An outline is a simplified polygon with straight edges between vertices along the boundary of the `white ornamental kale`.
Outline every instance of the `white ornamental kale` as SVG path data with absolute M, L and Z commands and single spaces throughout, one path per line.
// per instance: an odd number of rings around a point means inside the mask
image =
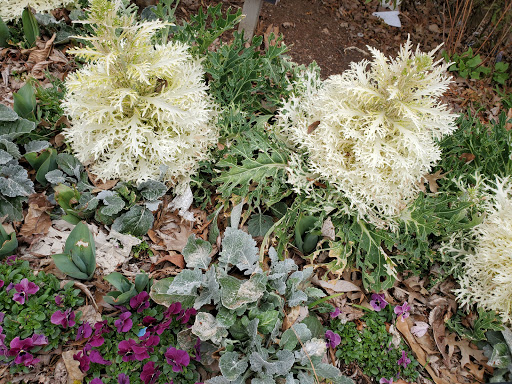
M 66 83 L 67 95 L 64 104 L 67 114 L 72 118 L 72 127 L 64 131 L 65 136 L 79 160 L 92 163 L 92 171 L 102 179 L 119 179 L 138 183 L 151 179 L 158 179 L 163 171 L 163 179 L 171 185 L 185 185 L 191 175 L 197 170 L 198 162 L 208 158 L 208 148 L 217 142 L 218 132 L 214 124 L 215 107 L 209 95 L 203 78 L 204 74 L 200 61 L 191 56 L 187 45 L 172 41 L 165 45 L 153 45 L 150 40 L 156 32 L 168 24 L 158 21 L 136 23 L 134 14 L 118 14 L 121 1 L 92 0 L 88 22 L 96 34 L 86 38 L 93 46 L 67 51 L 91 62 L 78 71 L 68 76 Z
M 334 188 L 333 193 L 338 195 L 338 207 L 343 208 L 345 201 L 362 217 L 381 227 L 388 226 L 417 195 L 419 181 L 440 158 L 441 151 L 435 140 L 455 131 L 455 118 L 438 99 L 448 87 L 451 81 L 446 73 L 447 64 L 434 59 L 435 50 L 424 54 L 418 48 L 413 52 L 409 39 L 401 48 L 397 58 L 386 58 L 383 53 L 374 48 L 368 47 L 373 55 L 373 61 L 364 60 L 358 63 L 352 63 L 351 68 L 340 75 L 335 75 L 322 82 L 314 71 L 308 70 L 299 81 L 294 84 L 295 94 L 280 108 L 277 126 L 280 134 L 295 151 L 289 166 L 289 181 L 297 192 L 305 192 L 315 198 L 315 181 L 327 183 Z M 329 196 L 325 205 L 333 206 L 333 197 Z
M 482 222 L 473 228 L 470 236 L 462 239 L 462 244 L 456 245 L 459 239 L 454 236 L 449 243 L 444 245 L 441 251 L 446 253 L 458 255 L 462 260 L 463 270 L 459 277 L 459 281 L 461 288 L 454 291 L 462 304 L 475 303 L 488 310 L 499 312 L 505 322 L 512 323 L 512 180 L 508 178 L 501 178 L 497 177 L 495 183 L 484 185 L 485 214 Z
M 8 21 L 20 18 L 22 14 L 24 9 L 28 6 L 34 9 L 36 13 L 44 12 L 64 7 L 75 4 L 77 0 L 0 0 L 0 16 L 4 21 Z

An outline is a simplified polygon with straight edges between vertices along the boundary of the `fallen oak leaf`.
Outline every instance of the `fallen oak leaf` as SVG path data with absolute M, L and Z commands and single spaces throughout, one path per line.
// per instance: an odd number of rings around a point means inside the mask
M 79 352 L 76 350 L 70 350 L 62 353 L 62 358 L 66 368 L 68 375 L 68 383 L 74 384 L 77 382 L 82 383 L 82 382 L 86 375 L 82 373 L 79 367 L 79 361 L 73 359 L 74 354 Z
M 155 264 L 157 264 L 157 265 L 166 261 L 168 261 L 172 263 L 182 269 L 186 268 L 185 267 L 185 263 L 184 258 L 181 254 L 174 252 L 171 251 L 169 254 L 159 259 L 158 260 Z

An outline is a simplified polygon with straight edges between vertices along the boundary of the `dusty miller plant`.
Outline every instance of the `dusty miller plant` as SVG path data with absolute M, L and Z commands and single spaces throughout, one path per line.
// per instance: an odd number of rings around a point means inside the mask
M 213 352 L 220 348 L 224 349 L 219 361 L 221 375 L 205 382 L 209 384 L 245 383 L 248 378 L 254 384 L 276 383 L 279 378 L 287 383 L 315 383 L 315 376 L 337 382 L 352 382 L 335 367 L 321 361 L 326 351 L 322 324 L 314 316 L 310 316 L 282 332 L 282 327 L 287 307 L 303 305 L 324 295 L 322 291 L 309 285 L 308 281 L 313 271 L 312 267 L 299 270 L 293 259 L 279 260 L 277 253 L 272 247 L 269 252 L 270 266 L 265 272 L 260 267 L 258 249 L 251 236 L 238 228 L 241 210 L 240 205 L 233 210 L 231 226 L 225 230 L 218 262 L 210 267 L 212 246 L 207 242 L 191 236 L 183 252 L 187 267 L 175 277 L 162 280 L 154 284 L 151 295 L 155 301 L 167 305 L 179 301 L 198 310 L 195 322 L 191 329 L 183 332 L 199 337 L 202 343 L 200 350 Z M 237 270 L 248 277 L 240 279 L 232 274 Z M 215 311 L 204 308 L 213 304 Z M 187 339 L 183 333 L 178 341 Z M 212 357 L 202 356 L 207 361 Z
M 91 46 L 74 49 L 69 52 L 89 61 L 83 68 L 69 76 L 66 82 L 67 94 L 64 103 L 65 110 L 72 119 L 72 127 L 63 131 L 79 160 L 83 162 L 92 162 L 92 171 L 102 179 L 119 179 L 138 183 L 151 179 L 157 179 L 164 169 L 164 181 L 172 185 L 185 185 L 191 175 L 196 172 L 199 161 L 208 158 L 208 148 L 216 142 L 218 133 L 213 123 L 215 106 L 208 95 L 201 63 L 188 52 L 189 47 L 183 43 L 171 41 L 163 45 L 153 45 L 150 38 L 168 24 L 160 21 L 136 22 L 136 14 L 127 10 L 120 12 L 121 1 L 92 0 L 87 23 L 92 26 L 95 35 L 84 38 Z

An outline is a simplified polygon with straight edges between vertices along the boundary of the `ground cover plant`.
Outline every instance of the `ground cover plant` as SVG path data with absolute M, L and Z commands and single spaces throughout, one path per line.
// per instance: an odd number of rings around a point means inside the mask
M 386 57 L 379 49 L 368 47 L 371 56 L 340 74 L 323 79 L 317 64 L 299 65 L 289 59 L 282 37 L 269 32 L 248 41 L 235 30 L 242 12 L 218 5 L 196 11 L 187 21 L 178 20 L 179 3 L 167 0 L 146 7 L 126 1 L 93 0 L 75 4 L 78 9 L 43 15 L 38 7 L 21 9 L 23 34 L 15 20 L 3 18 L 9 37 L 0 41 L 11 48 L 28 45 L 57 61 L 53 45 L 59 32 L 66 33 L 66 76 L 45 75 L 29 81 L 12 95 L 12 107 L 0 103 L 0 339 L 0 367 L 12 380 L 101 383 L 283 383 L 458 382 L 510 379 L 511 284 L 507 268 L 511 262 L 510 189 L 512 156 L 511 115 L 504 109 L 493 122 L 482 121 L 470 111 L 456 115 L 443 95 L 455 85 L 438 50 L 425 52 L 409 37 L 394 56 Z

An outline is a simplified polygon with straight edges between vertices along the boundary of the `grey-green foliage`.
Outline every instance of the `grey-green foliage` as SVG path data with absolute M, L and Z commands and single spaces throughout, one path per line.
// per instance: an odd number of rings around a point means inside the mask
M 131 234 L 135 236 L 142 236 L 151 228 L 154 220 L 152 212 L 146 205 L 151 206 L 167 192 L 167 186 L 160 181 L 150 180 L 142 183 L 136 187 L 130 184 L 121 182 L 116 185 L 113 189 L 96 192 L 94 187 L 89 181 L 88 176 L 79 160 L 70 154 L 60 153 L 55 157 L 55 168 L 44 174 L 46 181 L 50 183 L 55 191 L 54 198 L 64 212 L 63 218 L 73 223 L 92 218 L 104 224 L 109 225 L 118 232 Z M 42 145 L 32 144 L 30 150 L 35 151 L 47 150 Z
M 492 378 L 488 381 L 492 383 L 512 381 L 512 330 L 509 328 L 504 328 L 501 332 L 497 331 L 489 331 L 486 333 L 487 343 L 481 343 L 480 347 L 483 347 L 484 353 L 489 359 L 487 364 L 495 368 Z
M 35 129 L 35 123 L 20 117 L 16 112 L 0 103 L 0 217 L 7 215 L 7 221 L 19 221 L 23 219 L 22 212 L 22 202 L 25 201 L 30 194 L 34 193 L 33 183 L 28 177 L 27 171 L 17 162 L 21 158 L 21 154 L 15 140 L 19 137 L 28 133 Z
M 343 377 L 337 368 L 320 362 L 326 350 L 321 323 L 311 315 L 285 332 L 281 330 L 285 314 L 285 308 L 309 303 L 324 294 L 319 291 L 310 289 L 309 282 L 313 268 L 299 269 L 292 260 L 280 260 L 274 248 L 269 249 L 270 268 L 264 272 L 260 267 L 255 245 L 249 235 L 237 228 L 240 218 L 236 210 L 232 217 L 232 226 L 227 229 L 224 235 L 219 263 L 210 265 L 211 246 L 191 235 L 183 253 L 188 267 L 175 277 L 161 280 L 153 285 L 150 295 L 157 303 L 168 304 L 179 301 L 185 306 L 192 306 L 199 310 L 191 332 L 200 338 L 202 343 L 208 345 L 213 349 L 226 348 L 218 361 L 222 376 L 207 380 L 207 384 L 226 383 L 245 383 L 248 378 L 254 383 L 275 383 L 278 377 L 288 382 L 313 383 L 311 360 L 315 369 L 325 374 L 325 380 Z M 241 279 L 239 271 L 252 271 L 250 275 Z M 201 311 L 205 305 L 214 305 L 216 310 Z

